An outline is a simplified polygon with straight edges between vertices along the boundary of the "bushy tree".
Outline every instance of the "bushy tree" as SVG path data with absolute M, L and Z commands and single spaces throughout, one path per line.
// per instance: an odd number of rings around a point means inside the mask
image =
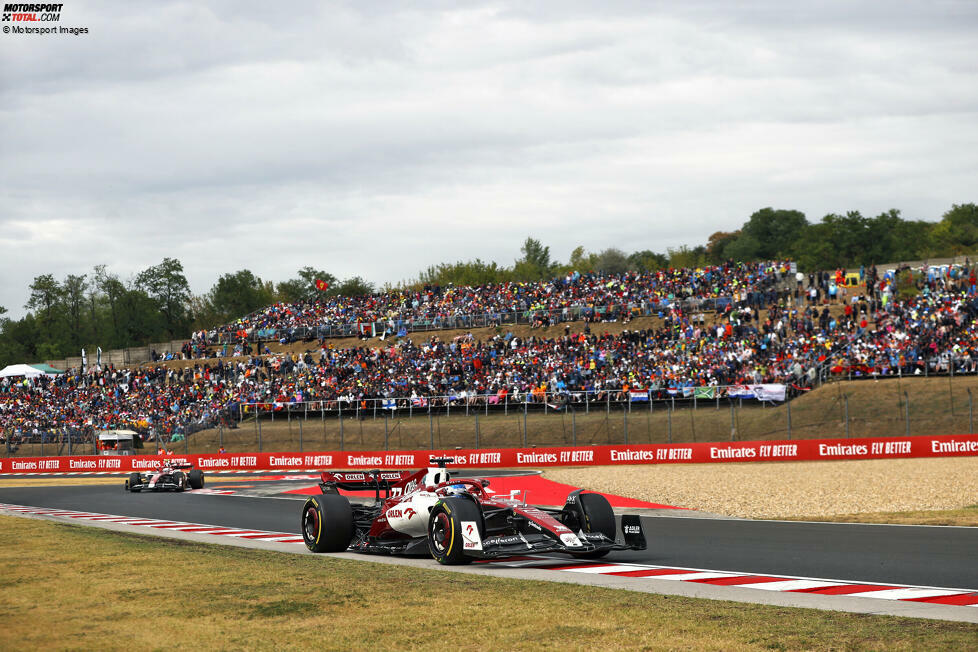
M 653 252 L 649 250 L 641 250 L 633 253 L 629 255 L 628 260 L 630 268 L 641 272 L 645 272 L 665 269 L 669 267 L 669 260 L 667 256 L 663 254 Z
M 337 280 L 335 276 L 323 270 L 318 270 L 310 266 L 303 266 L 297 273 L 296 278 L 278 283 L 276 289 L 280 301 L 287 302 L 314 301 L 329 295 L 334 295 L 338 293 L 336 289 Z M 325 282 L 328 286 L 326 290 L 319 290 L 316 284 L 317 280 Z
M 344 280 L 336 289 L 336 294 L 343 296 L 352 296 L 369 295 L 374 293 L 374 288 L 373 284 L 357 276 Z
M 247 268 L 237 272 L 221 275 L 211 289 L 208 298 L 218 319 L 225 322 L 242 317 L 274 302 L 274 294 L 269 286 Z
M 514 268 L 514 274 L 518 280 L 543 280 L 551 278 L 553 273 L 553 267 L 550 257 L 550 249 L 539 241 L 528 236 L 521 248 L 522 257 L 516 260 Z
M 594 265 L 598 273 L 614 275 L 623 274 L 629 270 L 629 263 L 628 258 L 622 250 L 615 248 L 609 248 L 599 253 Z
M 155 302 L 164 319 L 165 327 L 171 337 L 186 331 L 189 325 L 188 310 L 191 294 L 188 282 L 185 276 L 182 263 L 177 259 L 165 258 L 160 264 L 148 268 L 136 276 L 134 288 L 144 292 Z
M 774 209 L 768 206 L 755 212 L 743 226 L 739 240 L 745 239 L 736 250 L 738 256 L 729 256 L 744 260 L 769 260 L 788 256 L 792 253 L 794 244 L 808 224 L 804 214 L 795 210 Z
M 933 228 L 931 240 L 935 250 L 952 255 L 972 253 L 978 250 L 978 206 L 973 203 L 959 205 L 955 204 L 950 210 L 944 213 L 940 222 Z

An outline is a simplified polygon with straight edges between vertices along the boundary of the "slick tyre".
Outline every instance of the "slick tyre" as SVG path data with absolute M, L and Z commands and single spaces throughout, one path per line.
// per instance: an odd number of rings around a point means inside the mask
M 136 487 L 141 483 L 141 479 L 139 473 L 130 473 L 128 478 L 125 483 L 126 491 L 135 492 L 140 491 Z
M 187 478 L 190 488 L 195 490 L 204 488 L 204 476 L 202 470 L 198 469 L 192 469 L 187 473 Z
M 603 495 L 592 493 L 583 493 L 578 496 L 584 516 L 582 528 L 586 532 L 600 532 L 613 541 L 616 539 L 617 529 L 614 514 L 609 502 Z M 608 554 L 609 550 L 601 550 L 588 553 L 576 555 L 583 558 L 599 558 Z
M 448 565 L 462 565 L 471 563 L 474 559 L 465 552 L 467 542 L 474 546 L 477 536 L 480 549 L 483 536 L 482 514 L 479 506 L 468 498 L 446 498 L 435 504 L 430 513 L 428 528 L 428 547 L 433 558 L 441 564 Z
M 346 551 L 354 534 L 354 525 L 352 509 L 348 499 L 344 496 L 332 494 L 324 494 L 308 498 L 303 507 L 301 529 L 306 546 L 312 551 L 320 553 Z

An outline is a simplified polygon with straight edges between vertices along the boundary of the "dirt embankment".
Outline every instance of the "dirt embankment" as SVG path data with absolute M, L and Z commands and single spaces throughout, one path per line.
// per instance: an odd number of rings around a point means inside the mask
M 751 518 L 799 518 L 861 513 L 956 509 L 978 503 L 978 456 L 962 458 L 729 464 L 706 464 L 549 469 L 543 474 L 549 479 L 590 489 L 726 515 Z

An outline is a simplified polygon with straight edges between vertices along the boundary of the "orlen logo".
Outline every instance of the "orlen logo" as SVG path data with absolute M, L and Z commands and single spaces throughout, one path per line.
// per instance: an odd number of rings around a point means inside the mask
M 466 529 L 466 534 L 470 536 L 473 534 L 474 530 L 474 526 L 471 524 L 469 524 Z
M 407 508 L 404 512 L 404 517 L 409 520 L 414 517 L 417 513 L 413 508 Z

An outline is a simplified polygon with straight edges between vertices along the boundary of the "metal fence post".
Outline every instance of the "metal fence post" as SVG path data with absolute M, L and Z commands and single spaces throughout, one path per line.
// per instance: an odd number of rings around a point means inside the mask
M 730 423 L 731 429 L 730 440 L 734 442 L 736 433 L 734 404 L 731 400 L 730 405 Z
M 389 420 L 388 415 L 385 411 L 384 415 L 385 427 L 385 450 L 389 450 Z
M 668 432 L 668 443 L 672 444 L 672 414 L 674 410 L 674 399 L 671 407 L 667 405 Z
M 572 410 L 572 442 L 573 446 L 577 447 L 576 426 L 576 412 Z
M 477 450 L 480 446 L 479 415 L 479 414 L 476 410 L 475 415 L 475 447 Z
M 906 436 L 910 437 L 910 411 L 908 391 L 904 391 L 905 402 Z
M 849 407 L 848 394 L 844 394 L 844 399 L 845 428 L 845 430 L 847 439 L 850 438 L 850 428 L 849 411 Z
M 623 434 L 624 444 L 627 445 L 628 443 L 628 414 L 627 410 L 623 410 L 623 417 L 624 421 L 623 426 Z
M 262 449 L 261 423 L 259 418 L 259 412 L 256 412 L 257 435 L 258 439 L 258 443 L 259 453 Z
M 791 419 L 791 402 L 789 399 L 786 403 L 787 413 L 786 411 L 787 417 L 787 436 L 788 440 L 791 440 L 791 426 L 792 428 Z
M 969 398 L 969 434 L 974 433 L 973 420 L 973 407 L 972 392 L 970 387 L 967 390 Z
M 953 417 L 954 415 L 954 409 L 953 392 L 952 381 L 954 374 L 954 369 L 953 360 L 949 361 L 950 369 L 950 374 L 948 377 L 948 386 L 949 394 L 950 412 Z
M 344 450 L 344 426 L 341 409 L 340 410 L 339 422 L 340 434 L 340 451 Z
M 302 452 L 303 450 L 303 423 L 304 419 L 302 420 L 297 420 L 299 425 L 299 451 Z
M 433 417 L 429 406 L 429 410 L 428 414 L 429 418 L 429 422 L 430 450 L 433 450 L 434 446 L 433 421 Z M 430 407 L 430 400 L 429 405 Z

